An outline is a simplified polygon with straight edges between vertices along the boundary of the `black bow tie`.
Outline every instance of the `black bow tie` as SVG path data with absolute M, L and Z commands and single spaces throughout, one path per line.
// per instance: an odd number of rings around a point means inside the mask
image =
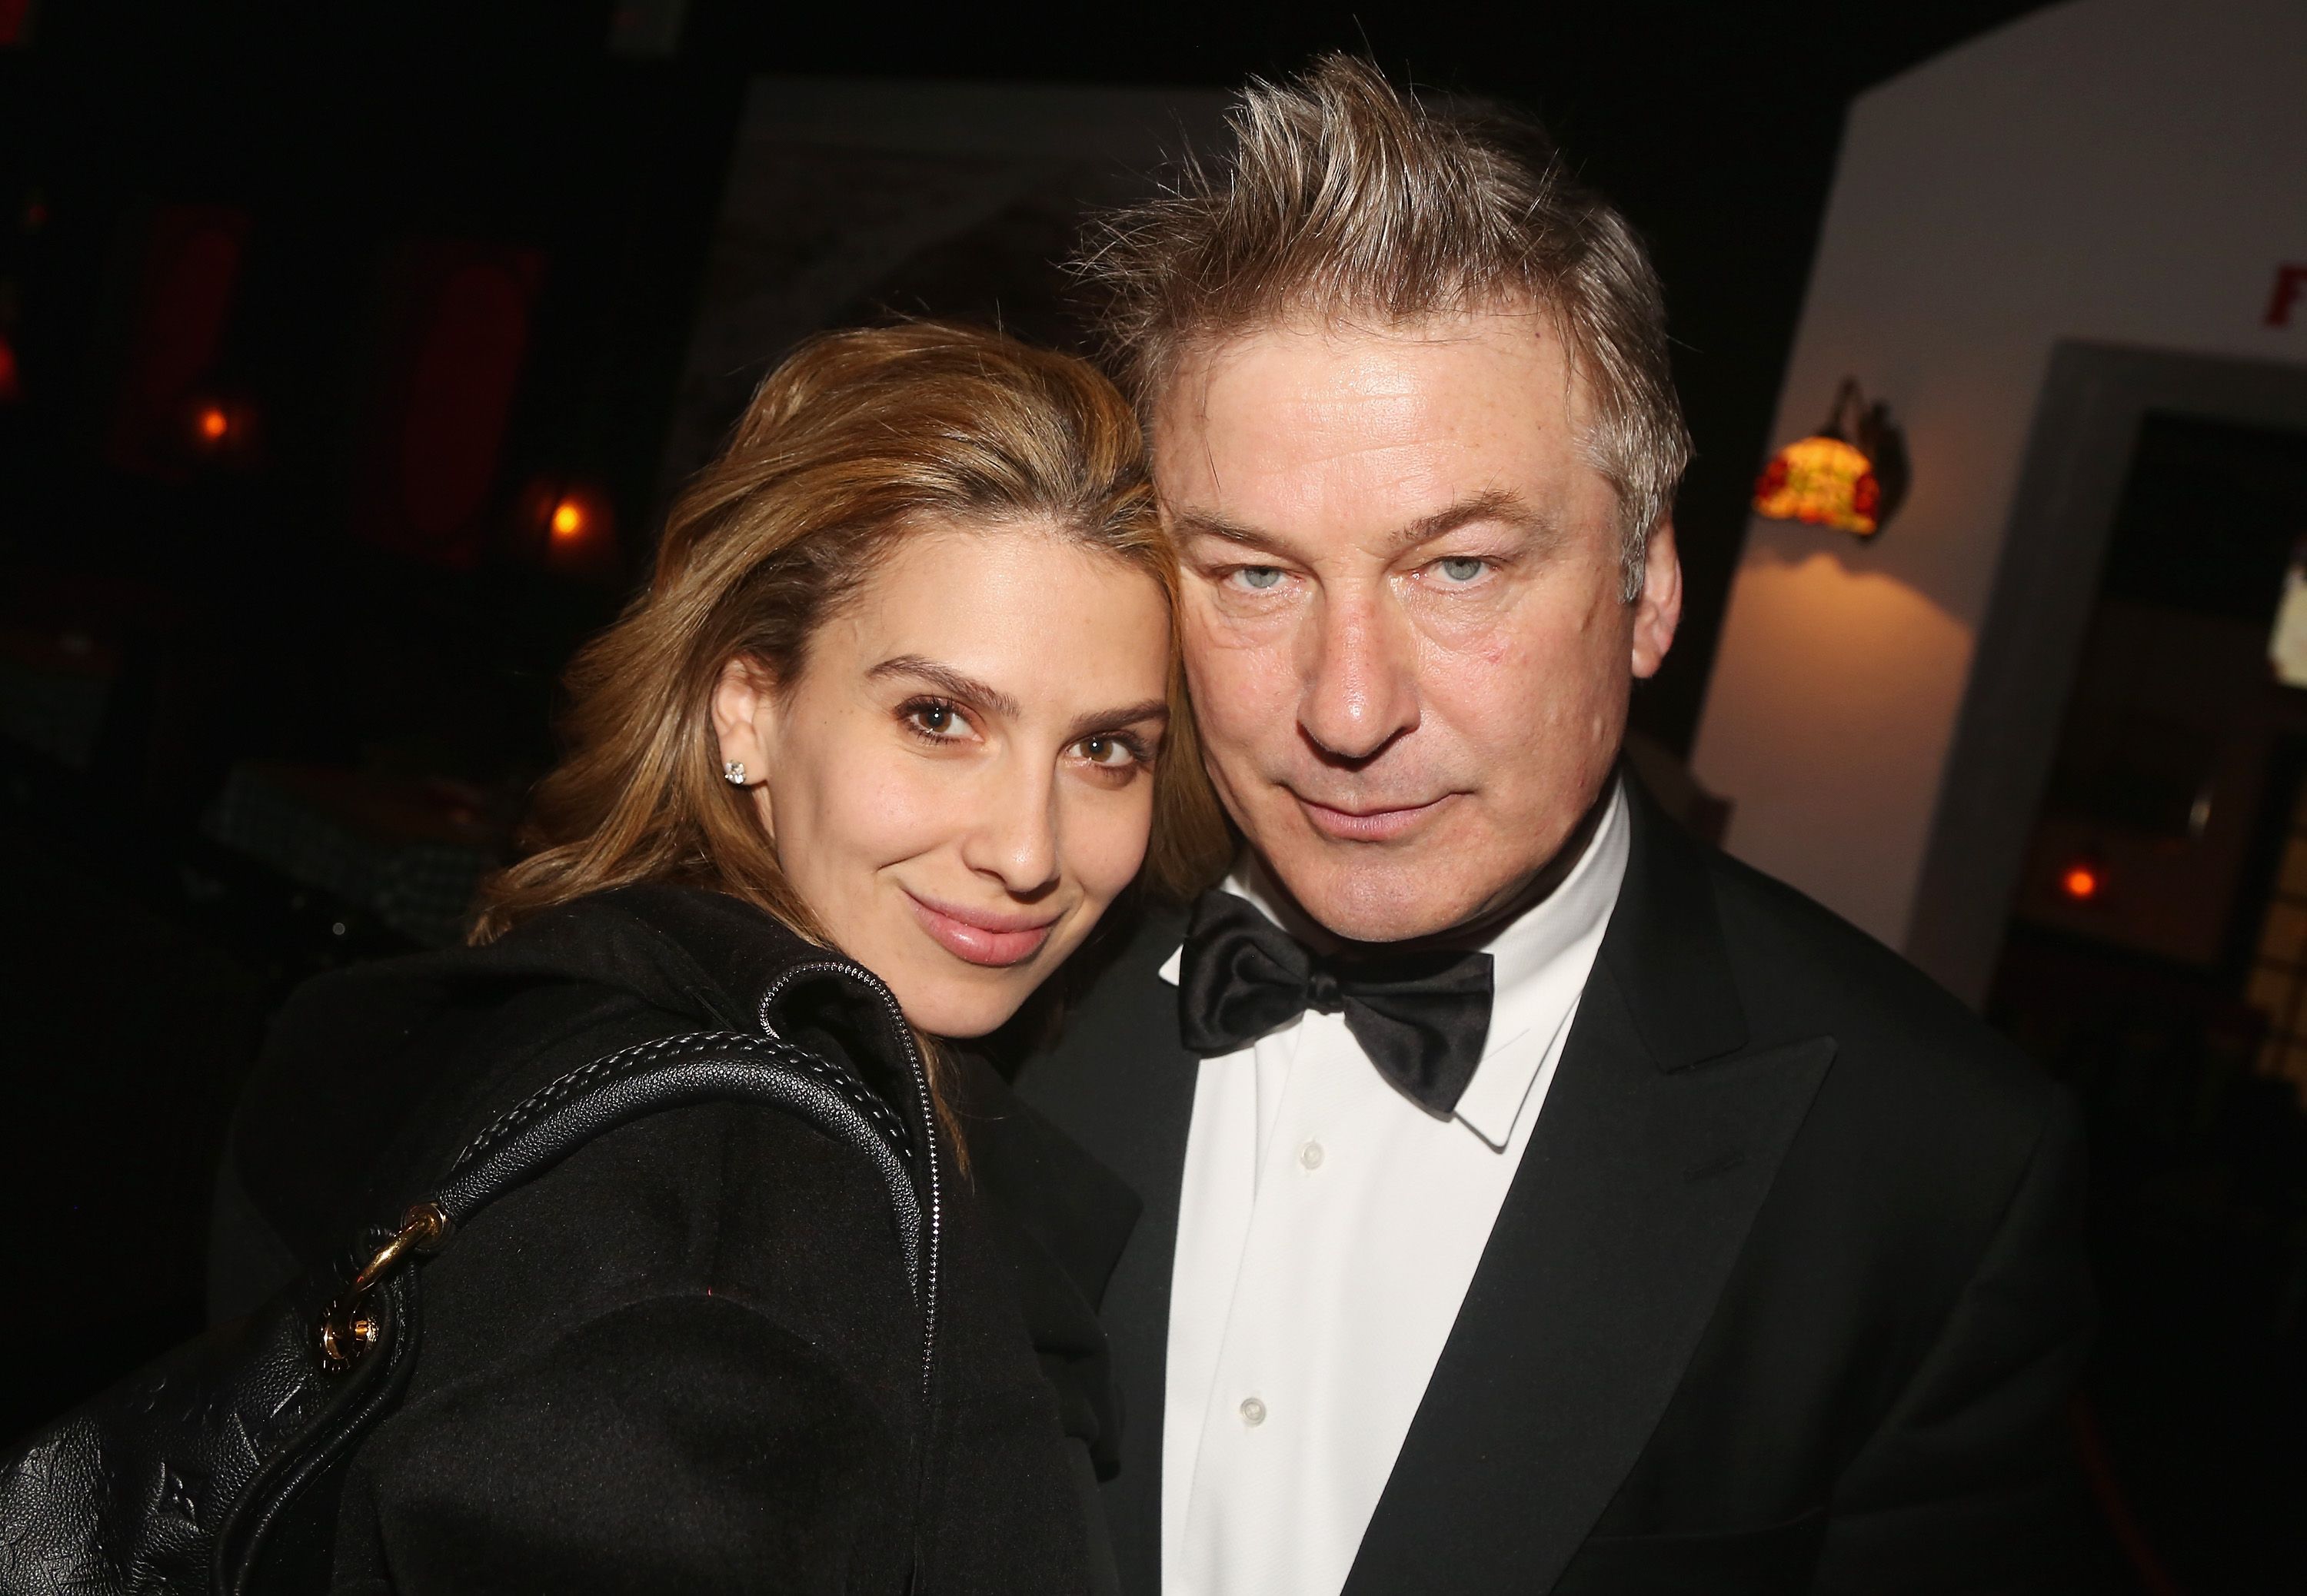
M 1179 981 L 1182 1041 L 1188 1050 L 1206 1057 L 1236 1051 L 1307 1011 L 1342 1014 L 1346 1027 L 1385 1079 L 1436 1118 L 1448 1118 L 1479 1063 L 1489 1022 L 1493 988 L 1492 958 L 1487 952 L 1435 952 L 1385 957 L 1330 960 L 1312 953 L 1240 897 L 1212 891 L 1197 900 L 1189 922 Z

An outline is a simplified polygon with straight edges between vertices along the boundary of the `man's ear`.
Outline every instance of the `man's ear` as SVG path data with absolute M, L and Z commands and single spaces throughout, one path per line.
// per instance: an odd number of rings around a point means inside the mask
M 755 661 L 740 657 L 725 663 L 711 696 L 711 717 L 724 774 L 733 763 L 743 766 L 742 784 L 750 789 L 767 826 L 771 819 L 767 776 L 772 766 L 774 745 L 777 739 L 779 706 L 769 673 Z
M 1648 539 L 1642 591 L 1634 603 L 1631 664 L 1634 677 L 1645 679 L 1656 674 L 1670 648 L 1678 627 L 1682 607 L 1682 576 L 1672 519 L 1662 517 Z

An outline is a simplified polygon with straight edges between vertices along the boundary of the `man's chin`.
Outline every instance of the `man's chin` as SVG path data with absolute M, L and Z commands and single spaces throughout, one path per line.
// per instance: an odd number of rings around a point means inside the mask
M 1422 850 L 1376 859 L 1370 849 L 1320 848 L 1293 857 L 1266 859 L 1266 868 L 1311 920 L 1335 937 L 1357 943 L 1397 943 L 1441 935 L 1477 918 L 1494 895 L 1479 886 L 1444 880 Z

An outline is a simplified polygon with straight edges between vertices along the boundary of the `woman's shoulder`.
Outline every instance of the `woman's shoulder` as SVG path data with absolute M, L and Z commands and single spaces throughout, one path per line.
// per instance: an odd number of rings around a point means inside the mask
M 488 1118 L 493 1102 L 509 1105 L 564 1069 L 629 1045 L 695 1026 L 617 989 L 579 980 L 544 980 L 479 990 L 434 989 L 423 956 L 325 976 L 300 988 L 277 1015 L 238 1102 L 219 1172 L 210 1250 L 210 1310 L 219 1317 L 253 1306 L 295 1269 L 344 1246 L 363 1229 L 385 1218 L 400 1191 Z
M 318 977 L 296 992 L 278 1014 L 241 1099 L 219 1175 L 212 1248 L 211 1310 L 223 1313 L 265 1293 L 288 1263 L 318 1258 L 386 1213 L 496 1114 L 568 1071 L 626 1047 L 687 1031 L 754 1028 L 759 994 L 752 988 L 804 958 L 808 946 L 760 910 L 722 894 L 668 885 L 600 893 L 545 912 L 491 944 L 376 961 Z

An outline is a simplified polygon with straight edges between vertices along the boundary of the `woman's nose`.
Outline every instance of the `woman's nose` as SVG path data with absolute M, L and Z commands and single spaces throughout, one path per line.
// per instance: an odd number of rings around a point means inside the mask
M 1058 873 L 1059 841 L 1054 783 L 1049 772 L 1032 773 L 1021 768 L 1006 779 L 987 782 L 977 800 L 982 807 L 965 835 L 963 860 L 973 870 L 998 880 L 1013 897 L 1032 897 L 1053 884 Z

